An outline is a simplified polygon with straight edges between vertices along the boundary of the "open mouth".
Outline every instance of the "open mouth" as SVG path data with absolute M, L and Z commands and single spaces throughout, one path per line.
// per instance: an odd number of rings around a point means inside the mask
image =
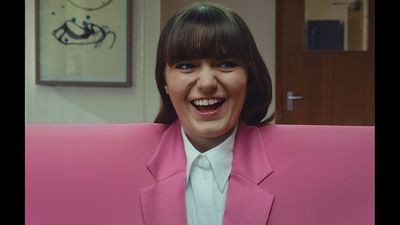
M 219 98 L 205 98 L 201 99 L 198 99 L 191 101 L 191 103 L 198 111 L 203 112 L 211 112 L 216 110 L 222 106 L 225 101 L 225 99 Z

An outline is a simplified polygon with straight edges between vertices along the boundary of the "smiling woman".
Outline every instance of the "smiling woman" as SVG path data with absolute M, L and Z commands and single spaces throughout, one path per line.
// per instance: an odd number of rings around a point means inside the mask
M 262 126 L 268 123 L 272 118 L 264 119 L 266 115 L 271 101 L 272 89 L 271 79 L 266 66 L 259 52 L 249 29 L 241 17 L 226 7 L 210 3 L 196 3 L 178 12 L 169 20 L 161 33 L 158 45 L 156 68 L 156 79 L 162 102 L 161 109 L 154 122 L 167 124 L 169 128 L 164 135 L 180 133 L 181 137 L 174 138 L 173 148 L 179 148 L 179 143 L 183 141 L 186 160 L 186 188 L 185 193 L 187 224 L 196 225 L 223 224 L 228 185 L 237 186 L 229 181 L 233 158 L 233 150 L 236 138 L 236 131 L 246 126 Z M 199 177 L 209 177 L 210 180 L 199 180 Z

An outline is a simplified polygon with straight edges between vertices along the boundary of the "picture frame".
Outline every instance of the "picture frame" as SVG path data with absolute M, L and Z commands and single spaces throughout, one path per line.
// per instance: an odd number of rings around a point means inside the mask
M 36 38 L 35 42 L 36 52 L 36 84 L 43 85 L 82 86 L 109 87 L 131 87 L 132 83 L 131 66 L 131 17 L 131 0 L 35 0 L 35 12 Z

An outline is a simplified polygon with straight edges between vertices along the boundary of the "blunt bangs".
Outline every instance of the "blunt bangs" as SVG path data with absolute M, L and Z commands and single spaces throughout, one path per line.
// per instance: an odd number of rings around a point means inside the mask
M 216 8 L 206 7 L 199 5 L 196 9 L 184 14 L 178 16 L 175 24 L 173 24 L 166 41 L 165 54 L 166 63 L 172 65 L 180 61 L 201 58 L 206 58 L 221 59 L 231 57 L 244 61 L 246 57 L 243 53 L 247 51 L 244 49 L 243 40 L 239 27 L 234 18 L 227 17 L 227 14 L 220 9 Z

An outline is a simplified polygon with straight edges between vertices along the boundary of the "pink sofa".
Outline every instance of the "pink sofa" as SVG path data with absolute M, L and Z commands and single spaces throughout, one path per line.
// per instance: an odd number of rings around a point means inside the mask
M 154 184 L 154 180 L 147 170 L 146 165 L 154 153 L 166 126 L 157 124 L 60 125 L 37 125 L 27 124 L 26 129 L 25 163 L 26 167 L 26 225 L 134 225 L 143 223 L 139 199 L 139 189 Z M 266 148 L 275 149 L 268 155 L 275 174 L 298 173 L 285 179 L 288 186 L 275 187 L 274 183 L 286 177 L 273 176 L 269 178 L 271 184 L 266 186 L 275 196 L 268 224 L 302 225 L 317 224 L 320 217 L 329 218 L 328 212 L 336 216 L 323 224 L 351 225 L 374 225 L 374 127 L 346 126 L 273 125 L 261 129 Z M 285 200 L 296 198 L 297 192 L 306 191 L 308 187 L 302 184 L 318 183 L 320 192 L 313 191 L 308 195 L 302 195 L 305 202 L 304 208 L 300 203 L 285 205 Z M 280 189 L 294 190 L 290 194 L 280 195 Z M 326 179 L 320 175 L 326 173 Z

